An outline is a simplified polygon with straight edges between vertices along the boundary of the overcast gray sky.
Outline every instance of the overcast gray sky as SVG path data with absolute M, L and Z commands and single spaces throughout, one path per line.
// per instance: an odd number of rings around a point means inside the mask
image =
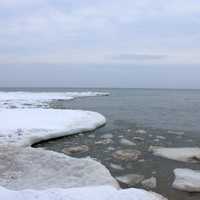
M 0 87 L 13 86 L 78 87 L 150 87 L 185 88 L 200 88 L 200 55 L 200 0 L 108 0 L 61 0 L 57 1 L 53 0 L 0 0 Z

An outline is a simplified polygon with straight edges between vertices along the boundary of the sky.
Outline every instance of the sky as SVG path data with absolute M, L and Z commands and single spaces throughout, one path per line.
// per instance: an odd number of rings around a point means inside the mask
M 0 87 L 105 87 L 125 87 L 148 88 L 200 88 L 200 55 L 200 0 L 108 0 L 57 0 L 0 0 Z

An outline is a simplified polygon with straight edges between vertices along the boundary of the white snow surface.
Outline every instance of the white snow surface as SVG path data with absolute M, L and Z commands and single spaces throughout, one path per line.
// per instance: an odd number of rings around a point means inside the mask
M 178 148 L 174 148 L 156 147 L 150 147 L 150 151 L 152 151 L 155 156 L 158 156 L 174 160 L 178 161 L 187 162 L 196 163 L 200 162 L 200 148 L 196 147 L 190 147 Z
M 114 178 L 111 176 L 109 171 L 101 164 L 89 158 L 80 159 L 67 156 L 61 153 L 28 147 L 24 148 L 11 145 L 7 146 L 0 146 L 0 186 L 6 187 L 7 189 L 16 190 L 32 189 L 37 190 L 41 190 L 53 188 L 61 188 L 68 189 L 66 188 L 89 186 L 110 185 L 114 187 L 118 188 L 118 185 Z
M 179 168 L 181 169 L 175 169 L 174 172 L 175 176 L 175 180 L 173 184 L 173 188 L 184 191 L 191 192 L 200 192 L 200 171 L 196 170 L 194 170 L 183 168 L 184 169 Z
M 0 108 L 36 108 L 40 107 L 45 108 L 49 108 L 49 103 L 55 100 L 71 100 L 75 98 L 84 97 L 104 96 L 108 96 L 109 94 L 110 93 L 102 92 L 0 92 Z
M 134 189 L 118 190 L 111 186 L 100 186 L 98 187 L 85 187 L 81 188 L 61 189 L 50 189 L 42 191 L 29 190 L 15 191 L 8 190 L 4 188 L 0 187 L 0 199 L 7 200 L 61 200 L 111 200 L 109 199 L 116 200 L 166 200 L 165 198 L 161 196 L 154 193 L 139 189 Z
M 105 117 L 100 114 L 95 112 L 76 110 L 69 110 L 47 109 L 0 109 L 0 144 L 15 144 L 21 146 L 29 146 L 37 142 L 53 138 L 74 134 L 81 132 L 90 131 L 95 129 L 107 123 Z

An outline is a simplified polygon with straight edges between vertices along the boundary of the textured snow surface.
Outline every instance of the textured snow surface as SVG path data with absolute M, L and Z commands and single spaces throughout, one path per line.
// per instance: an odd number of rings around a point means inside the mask
M 86 187 L 82 188 L 62 189 L 52 189 L 41 191 L 28 190 L 20 191 L 11 191 L 4 188 L 0 187 L 0 199 L 7 200 L 61 200 L 112 200 L 163 200 L 167 200 L 166 199 L 154 193 L 138 189 L 134 189 L 118 190 L 113 187 L 109 186 L 101 186 L 97 187 Z
M 188 169 L 175 169 L 174 172 L 175 176 L 175 180 L 173 184 L 173 187 L 180 190 L 190 192 L 200 192 L 200 171 Z
M 170 159 L 185 162 L 190 162 L 195 163 L 200 162 L 200 148 L 196 147 L 191 147 L 193 148 L 188 147 L 182 148 L 173 148 L 155 147 L 150 147 L 150 151 L 152 151 L 154 155 Z
M 69 100 L 80 97 L 86 97 L 101 96 L 105 96 L 109 95 L 109 93 L 99 92 L 0 92 L 0 108 L 36 108 L 38 107 L 47 108 L 49 107 L 49 103 L 55 100 Z
M 96 161 L 89 158 L 81 159 L 73 158 L 60 153 L 58 153 L 41 149 L 35 149 L 30 147 L 22 148 L 13 146 L 5 147 L 0 146 L 0 185 L 9 189 L 17 190 L 28 189 L 37 189 L 37 190 L 53 188 L 66 188 L 88 186 L 111 185 L 118 188 L 118 185 L 114 178 L 110 175 L 109 171 L 102 165 Z
M 81 132 L 93 130 L 98 127 L 103 125 L 106 121 L 105 117 L 100 114 L 95 112 L 75 110 L 36 109 L 0 109 L 0 121 L 4 123 L 0 123 L 0 144 L 16 144 L 22 146 L 28 146 L 36 142 L 49 139 L 67 135 L 74 134 Z

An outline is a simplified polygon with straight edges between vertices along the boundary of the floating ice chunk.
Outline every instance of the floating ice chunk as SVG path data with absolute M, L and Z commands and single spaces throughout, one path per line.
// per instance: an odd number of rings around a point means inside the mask
M 82 97 L 107 96 L 110 93 L 101 92 L 0 92 L 0 108 L 29 108 L 42 107 L 44 108 L 49 107 L 49 103 L 54 100 L 71 100 L 75 98 Z
M 152 178 L 146 179 L 141 182 L 144 187 L 147 188 L 152 188 L 150 189 L 156 188 L 157 184 L 157 181 L 155 177 L 150 177 Z
M 145 160 L 144 159 L 140 159 L 140 160 L 137 161 L 139 162 L 145 162 Z
M 189 148 L 173 148 L 155 147 L 152 146 L 148 149 L 151 151 L 152 151 L 155 156 L 158 156 L 174 160 L 185 162 L 197 163 L 200 162 L 200 148 L 196 147 L 192 148 L 188 147 Z
M 167 138 L 163 136 L 159 136 L 159 135 L 155 137 L 158 139 L 165 140 Z
M 112 169 L 119 170 L 123 170 L 124 168 L 120 165 L 115 164 L 111 163 L 110 166 Z
M 140 134 L 146 134 L 147 132 L 145 130 L 139 129 L 135 131 L 137 132 L 135 133 Z
M 95 138 L 95 134 L 91 134 L 87 136 L 89 137 L 87 138 Z
M 125 150 L 119 150 L 115 151 L 112 155 L 115 159 L 126 161 L 130 161 L 128 160 L 134 161 L 138 159 L 138 158 L 141 154 L 141 152 L 137 150 L 131 149 L 127 149 Z
M 127 146 L 134 146 L 137 145 L 133 142 L 124 138 L 123 137 L 120 141 L 121 144 Z
M 178 131 L 172 131 L 170 130 L 166 133 L 170 134 L 179 135 L 180 136 L 184 135 L 184 132 Z
M 143 175 L 135 174 L 127 174 L 127 175 L 116 177 L 116 178 L 118 181 L 128 185 L 133 186 L 140 183 L 144 180 L 144 176 Z
M 98 141 L 96 141 L 95 144 L 104 144 L 104 145 L 108 144 L 113 143 L 113 140 L 108 138 L 109 139 L 105 139 Z
M 0 144 L 5 144 L 10 143 L 16 144 L 22 146 L 28 146 L 34 143 L 52 138 L 54 138 L 82 132 L 94 130 L 96 128 L 105 124 L 106 120 L 102 115 L 95 112 L 84 111 L 76 110 L 65 110 L 43 109 L 0 109 L 0 121 L 3 123 L 0 123 Z
M 101 138 L 106 139 L 112 139 L 113 138 L 113 134 L 109 133 L 107 134 L 105 134 L 101 136 Z
M 173 188 L 184 191 L 191 192 L 200 192 L 200 171 L 197 171 L 189 169 L 175 169 L 174 172 L 175 176 L 175 180 L 173 184 Z
M 63 153 L 68 154 L 66 155 L 70 155 L 74 153 L 84 153 L 88 151 L 89 151 L 89 147 L 86 145 L 83 145 L 79 146 L 67 147 L 63 149 Z
M 27 189 L 36 189 L 61 188 L 80 187 L 85 186 L 110 185 L 118 187 L 117 182 L 112 177 L 109 172 L 104 166 L 97 162 L 89 158 L 79 159 L 70 157 L 63 154 L 44 150 L 40 149 L 36 149 L 29 147 L 25 148 L 13 146 L 8 147 L 4 147 L 0 146 L 0 185 L 10 189 L 16 190 Z
M 116 149 L 115 148 L 111 146 L 110 145 L 107 149 L 108 151 L 112 151 Z
M 133 188 L 124 190 L 118 190 L 110 186 L 101 186 L 97 187 L 87 187 L 81 188 L 59 189 L 50 189 L 41 191 L 31 190 L 13 191 L 0 187 L 0 198 L 4 200 L 25 200 L 23 199 L 30 200 L 56 200 L 60 199 L 65 200 L 106 200 L 110 199 L 115 200 L 167 200 L 163 197 L 155 193 L 146 191 L 141 189 L 137 189 Z

